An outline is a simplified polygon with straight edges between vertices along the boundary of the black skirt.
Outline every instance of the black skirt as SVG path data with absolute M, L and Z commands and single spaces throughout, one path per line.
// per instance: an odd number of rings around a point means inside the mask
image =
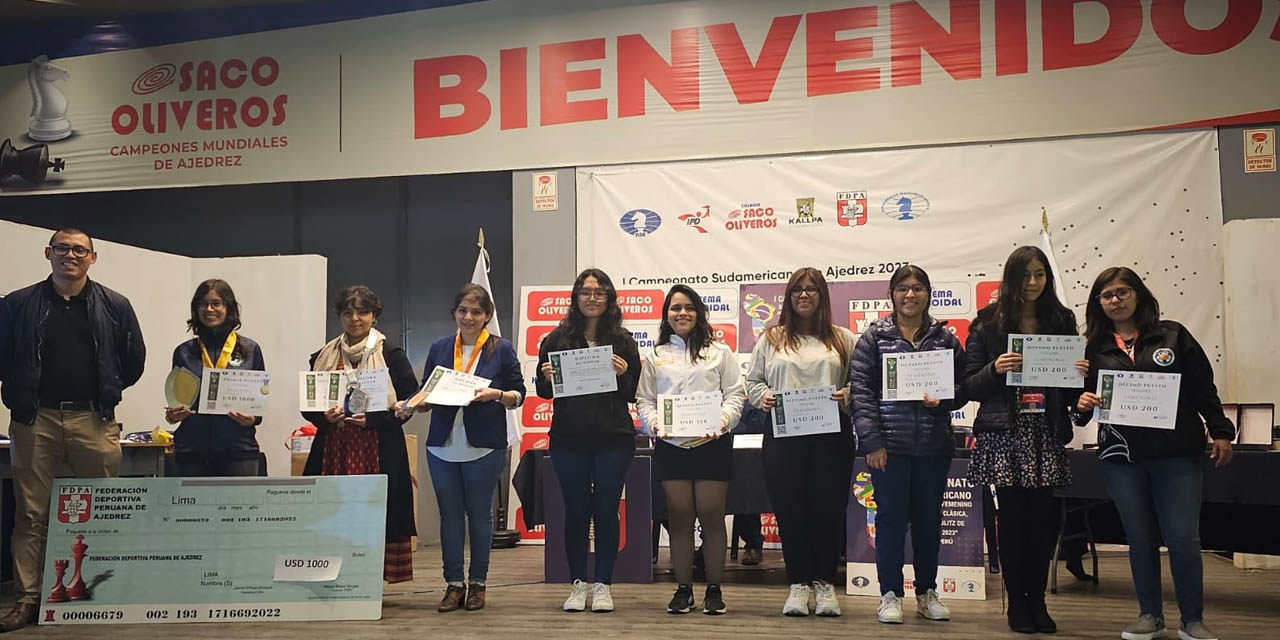
M 686 449 L 658 440 L 655 446 L 653 456 L 653 476 L 656 481 L 673 480 L 711 480 L 728 481 L 732 479 L 732 436 L 726 435 L 693 449 Z

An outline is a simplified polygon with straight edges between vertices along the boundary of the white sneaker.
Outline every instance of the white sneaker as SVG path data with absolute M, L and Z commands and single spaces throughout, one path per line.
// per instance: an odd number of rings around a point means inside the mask
M 1217 640 L 1217 636 L 1206 627 L 1201 620 L 1182 625 L 1178 633 L 1180 640 Z
M 610 585 L 596 582 L 593 587 L 592 602 L 591 608 L 592 612 L 610 612 L 614 611 L 614 605 L 611 593 L 611 589 Z
M 791 584 L 788 597 L 783 608 L 783 615 L 787 616 L 798 617 L 808 616 L 809 611 L 809 599 L 811 594 L 811 590 L 809 586 L 801 583 Z
M 841 610 L 833 585 L 824 581 L 819 580 L 814 583 L 814 587 L 816 600 L 816 605 L 815 609 L 816 615 L 824 617 L 836 617 L 841 615 Z
M 588 591 L 588 584 L 581 580 L 573 580 L 571 593 L 564 603 L 563 610 L 567 612 L 581 612 L 585 610 Z
M 878 621 L 882 623 L 891 624 L 902 624 L 904 620 L 903 608 L 901 599 L 894 592 L 890 592 L 882 595 L 878 610 Z
M 946 621 L 950 619 L 950 612 L 948 607 L 941 602 L 935 589 L 930 589 L 922 594 L 917 594 L 916 598 L 917 604 L 917 614 L 927 619 L 937 621 Z

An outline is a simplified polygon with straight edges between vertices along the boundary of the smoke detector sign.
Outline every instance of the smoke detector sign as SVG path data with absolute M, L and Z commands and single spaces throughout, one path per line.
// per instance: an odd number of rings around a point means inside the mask
M 1244 155 L 1245 173 L 1276 172 L 1275 129 L 1244 129 Z
M 532 176 L 532 211 L 558 211 L 557 176 L 556 172 L 534 172 Z

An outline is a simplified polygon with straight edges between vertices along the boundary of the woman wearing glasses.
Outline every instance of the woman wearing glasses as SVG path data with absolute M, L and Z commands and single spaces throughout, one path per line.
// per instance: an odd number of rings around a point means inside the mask
M 808 267 L 795 271 L 786 286 L 779 322 L 763 331 L 753 350 L 745 383 L 749 401 L 757 407 L 772 412 L 777 405 L 776 394 L 791 390 L 830 386 L 836 389 L 829 399 L 838 404 L 838 423 L 829 432 L 780 437 L 775 425 L 766 430 L 763 450 L 767 486 L 778 523 L 790 589 L 782 614 L 789 616 L 808 616 L 810 595 L 815 597 L 815 613 L 820 616 L 838 616 L 841 612 L 835 589 L 853 462 L 855 441 L 847 407 L 849 357 L 854 347 L 854 335 L 847 329 L 833 324 L 828 286 L 819 270 Z
M 1169 561 L 1181 618 L 1179 637 L 1183 640 L 1209 640 L 1216 637 L 1203 623 L 1203 584 L 1199 530 L 1206 425 L 1212 441 L 1211 457 L 1219 467 L 1230 462 L 1235 428 L 1225 416 L 1214 383 L 1211 362 L 1190 332 L 1176 321 L 1161 320 L 1158 301 L 1135 272 L 1122 266 L 1105 269 L 1094 281 L 1086 310 L 1087 355 L 1092 365 L 1085 389 L 1096 389 L 1099 370 L 1137 371 L 1180 375 L 1175 425 L 1173 430 L 1100 423 L 1098 433 L 1099 452 L 1108 493 L 1116 505 L 1127 536 L 1132 577 L 1140 611 L 1139 619 L 1121 633 L 1126 640 L 1147 640 L 1165 636 L 1159 548 L 1162 540 L 1169 550 Z M 1079 397 L 1077 423 L 1086 423 L 1102 402 L 1096 394 L 1088 391 Z
M 635 453 L 635 427 L 627 406 L 634 400 L 641 367 L 638 349 L 630 333 L 621 326 L 622 315 L 612 281 L 602 270 L 591 268 L 580 273 L 573 286 L 570 308 L 558 327 L 547 335 L 540 348 L 536 389 L 540 398 L 553 398 L 553 378 L 556 374 L 549 354 L 559 351 L 610 345 L 613 349 L 612 364 L 618 389 L 609 392 L 554 398 L 549 452 L 565 505 L 565 549 L 572 581 L 571 593 L 562 606 L 565 612 L 585 611 L 588 594 L 588 561 L 591 524 L 594 520 L 596 562 L 591 607 L 594 612 L 611 612 L 614 608 L 610 584 L 618 550 L 619 534 L 618 509 L 628 468 Z
M 166 420 L 171 424 L 180 423 L 174 435 L 175 460 L 180 476 L 257 476 L 259 469 L 259 448 L 256 439 L 256 428 L 263 418 L 233 411 L 225 415 L 195 414 L 189 406 L 166 407 Z M 196 337 L 177 346 L 173 355 L 173 366 L 184 368 L 199 379 L 204 368 L 265 371 L 265 365 L 260 347 L 256 342 L 235 332 L 241 326 L 240 307 L 229 284 L 221 279 L 209 279 L 198 285 L 191 301 L 187 327 Z
M 653 455 L 654 479 L 662 482 L 670 516 L 672 566 L 678 586 L 666 610 L 673 614 L 685 614 L 693 608 L 693 538 L 695 517 L 702 525 L 707 584 L 703 602 L 703 614 L 716 615 L 726 613 L 721 588 L 727 541 L 724 519 L 727 490 L 732 474 L 732 438 L 721 438 L 739 420 L 744 400 L 742 375 L 737 356 L 727 345 L 713 341 L 705 303 L 689 286 L 678 284 L 669 289 L 663 308 L 663 319 L 655 347 L 645 355 L 637 393 L 637 410 L 644 424 L 657 439 Z M 659 394 L 681 395 L 696 393 L 714 393 L 719 400 L 719 421 L 706 432 L 694 437 L 673 437 L 665 429 L 659 407 Z
M 911 530 L 917 614 L 929 620 L 949 620 L 949 610 L 940 600 L 935 586 L 941 540 L 942 502 L 954 447 L 950 412 L 967 403 L 963 386 L 964 359 L 959 340 L 946 328 L 946 322 L 933 319 L 928 313 L 932 291 L 928 274 L 916 265 L 905 265 L 892 274 L 889 285 L 893 314 L 876 321 L 861 335 L 851 360 L 851 387 L 853 419 L 861 451 L 865 454 L 874 486 L 877 509 L 875 549 L 882 598 L 877 615 L 880 623 L 903 623 L 902 599 L 904 595 L 903 565 L 908 524 Z M 926 395 L 922 401 L 887 401 L 881 396 L 883 355 L 952 349 L 956 385 L 954 399 L 942 400 Z
M 973 424 L 976 443 L 970 462 L 969 477 L 977 485 L 994 485 L 999 506 L 998 528 L 1002 573 L 1009 594 L 1008 625 L 1019 633 L 1054 633 L 1057 627 L 1047 610 L 1044 596 L 1055 537 L 1052 528 L 1058 519 L 1053 503 L 1053 488 L 1072 484 L 1064 446 L 1074 437 L 1069 412 L 1079 397 L 1080 389 L 1023 387 L 1006 384 L 1006 374 L 1022 365 L 1022 356 L 1007 349 L 1009 333 L 1076 335 L 1075 315 L 1058 300 L 1047 256 L 1037 247 L 1023 246 L 1014 250 L 1006 260 L 996 302 L 983 308 L 972 325 L 966 346 L 965 386 L 969 399 L 981 403 Z M 1081 377 L 1088 372 L 1088 361 L 1075 363 Z

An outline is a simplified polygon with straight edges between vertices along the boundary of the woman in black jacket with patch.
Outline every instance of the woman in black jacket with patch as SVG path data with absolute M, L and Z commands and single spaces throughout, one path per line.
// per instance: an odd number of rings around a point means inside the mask
M 627 472 L 635 451 L 635 426 L 627 406 L 634 401 L 641 369 L 638 348 L 630 333 L 621 326 L 622 316 L 615 287 L 603 271 L 593 268 L 582 271 L 573 285 L 569 311 L 558 327 L 546 336 L 540 347 L 536 388 L 539 397 L 553 399 L 551 352 L 609 345 L 613 347 L 613 364 L 617 379 L 617 391 L 554 399 L 549 450 L 565 506 L 565 549 L 572 581 L 571 593 L 562 608 L 566 612 L 584 611 L 588 594 L 587 576 L 590 524 L 595 522 L 596 558 L 591 608 L 595 612 L 612 612 L 611 582 L 619 538 L 618 510 Z
M 1121 634 L 1127 640 L 1147 640 L 1165 635 L 1162 607 L 1160 553 L 1161 539 L 1167 547 L 1181 618 L 1181 640 L 1208 640 L 1215 637 L 1203 624 L 1203 586 L 1199 526 L 1207 427 L 1212 443 L 1211 457 L 1219 467 L 1230 462 L 1235 429 L 1225 416 L 1214 383 L 1212 366 L 1203 349 L 1185 327 L 1173 321 L 1161 320 L 1158 301 L 1134 271 L 1124 267 L 1111 267 L 1099 274 L 1092 287 L 1086 310 L 1088 343 L 1086 353 L 1092 365 L 1085 389 L 1096 389 L 1099 370 L 1131 371 L 1181 375 L 1174 430 L 1100 423 L 1098 432 L 1099 454 L 1108 492 L 1116 505 L 1128 539 L 1131 569 L 1140 611 L 1139 619 Z M 1078 423 L 1086 423 L 1101 400 L 1093 393 L 1083 393 L 1078 402 Z
M 1037 247 L 1023 246 L 1014 250 L 1006 261 L 997 301 L 981 310 L 971 328 L 966 347 L 965 386 L 971 400 L 981 403 L 973 424 L 976 441 L 970 464 L 969 477 L 977 485 L 994 485 L 999 506 L 998 529 L 1004 583 L 1010 595 L 1008 622 L 1012 630 L 1023 633 L 1053 633 L 1058 628 L 1048 613 L 1044 595 L 1054 540 L 1053 524 L 1057 521 L 1052 490 L 1072 483 L 1064 448 L 1074 434 L 1068 411 L 1080 396 L 1080 389 L 1007 386 L 1006 375 L 1021 365 L 1022 355 L 1007 351 L 1008 334 L 1077 335 L 1075 315 L 1058 300 L 1047 257 Z M 1088 372 L 1088 362 L 1076 363 L 1082 377 Z
M 865 454 L 874 486 L 877 507 L 875 544 L 877 569 L 882 597 L 878 612 L 879 622 L 893 624 L 903 623 L 902 601 L 905 594 L 903 572 L 906 533 L 910 524 L 918 615 L 930 620 L 949 620 L 950 612 L 937 596 L 936 579 L 941 541 L 942 503 L 954 447 L 950 412 L 965 406 L 963 349 L 945 323 L 929 316 L 932 290 L 928 274 L 916 265 L 905 265 L 892 274 L 888 287 L 894 313 L 873 323 L 857 342 L 851 361 L 851 389 L 853 420 L 861 452 Z M 952 349 L 956 387 L 954 398 L 942 400 L 925 395 L 924 401 L 886 401 L 882 396 L 882 355 Z

